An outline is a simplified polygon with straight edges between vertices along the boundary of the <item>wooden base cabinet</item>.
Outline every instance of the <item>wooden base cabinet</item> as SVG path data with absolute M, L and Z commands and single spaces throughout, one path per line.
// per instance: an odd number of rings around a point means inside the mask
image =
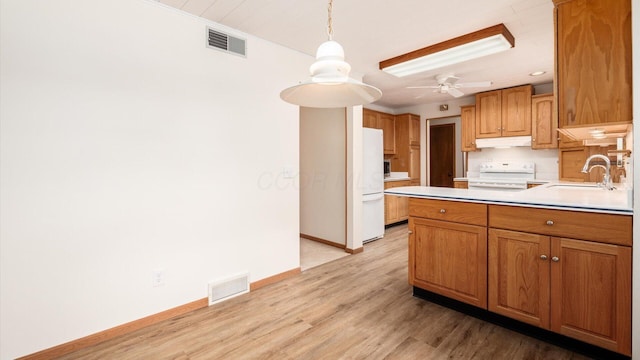
M 548 329 L 550 324 L 549 305 L 549 260 L 550 240 L 548 236 L 503 230 L 489 229 L 488 259 L 488 287 L 488 310 L 536 326 Z
M 409 198 L 409 217 L 409 281 L 414 286 L 485 309 L 487 304 L 487 255 L 487 232 L 486 225 L 482 223 L 482 215 L 486 224 L 486 204 L 471 204 L 434 200 Z
M 595 345 L 627 355 L 631 355 L 631 248 L 629 247 L 561 238 L 552 238 L 551 247 L 551 330 Z
M 389 195 L 385 195 L 384 198 L 385 225 L 388 225 L 407 220 L 409 216 L 409 212 L 408 197 Z M 385 182 L 384 186 L 384 190 L 395 187 L 409 186 L 411 185 L 409 180 L 404 180 L 400 181 L 395 181 Z
M 488 310 L 626 355 L 631 355 L 631 246 L 622 246 L 631 243 L 631 217 L 622 215 L 601 214 L 501 206 L 491 205 L 489 210 L 488 271 Z M 527 229 L 532 232 L 515 231 L 519 229 Z M 567 238 L 567 234 L 581 239 Z

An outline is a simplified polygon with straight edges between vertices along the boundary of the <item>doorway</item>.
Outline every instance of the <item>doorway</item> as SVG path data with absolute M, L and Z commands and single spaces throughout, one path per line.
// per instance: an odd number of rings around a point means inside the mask
M 444 187 L 453 187 L 453 181 L 456 167 L 455 158 L 455 123 L 448 123 L 450 124 L 432 125 L 429 127 L 430 131 L 429 146 L 429 166 L 430 172 L 429 181 L 429 186 Z

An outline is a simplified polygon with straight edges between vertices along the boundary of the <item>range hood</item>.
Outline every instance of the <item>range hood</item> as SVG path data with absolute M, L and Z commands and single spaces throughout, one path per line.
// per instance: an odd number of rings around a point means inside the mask
M 476 148 L 498 148 L 521 147 L 531 147 L 531 136 L 516 136 L 514 137 L 506 137 L 488 138 L 476 139 Z

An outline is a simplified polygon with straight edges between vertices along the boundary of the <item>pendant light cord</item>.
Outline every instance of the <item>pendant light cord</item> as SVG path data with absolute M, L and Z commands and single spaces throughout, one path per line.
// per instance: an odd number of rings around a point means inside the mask
M 333 31 L 332 24 L 332 6 L 333 0 L 329 0 L 328 7 L 328 30 L 327 28 L 328 38 L 330 40 L 332 40 Z

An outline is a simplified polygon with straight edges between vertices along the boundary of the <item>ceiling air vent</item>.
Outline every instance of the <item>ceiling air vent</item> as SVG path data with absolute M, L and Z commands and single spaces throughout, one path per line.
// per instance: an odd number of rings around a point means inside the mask
M 228 34 L 209 28 L 207 28 L 208 32 L 208 46 L 216 49 L 224 51 L 230 53 L 246 57 L 246 40 L 232 36 Z

